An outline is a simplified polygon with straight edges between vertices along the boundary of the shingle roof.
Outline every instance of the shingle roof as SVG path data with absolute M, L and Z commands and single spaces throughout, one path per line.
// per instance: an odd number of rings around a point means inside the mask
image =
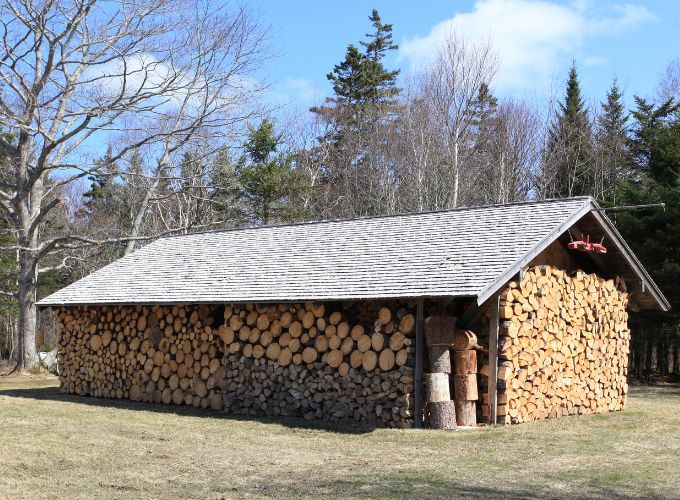
M 486 296 L 504 276 L 513 274 L 535 254 L 546 246 L 592 208 L 592 200 L 588 197 L 467 208 L 444 211 L 209 232 L 161 238 L 43 299 L 38 305 L 190 303 L 268 302 L 440 296 Z

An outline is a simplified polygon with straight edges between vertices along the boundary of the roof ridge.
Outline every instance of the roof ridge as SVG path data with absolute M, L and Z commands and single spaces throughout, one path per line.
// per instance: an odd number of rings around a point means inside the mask
M 527 205 L 534 204 L 543 204 L 581 200 L 593 202 L 595 200 L 590 196 L 576 196 L 564 198 L 551 198 L 539 200 L 523 200 L 525 201 L 459 207 L 447 209 L 434 210 L 415 212 L 402 212 L 391 214 L 371 215 L 346 218 L 342 218 L 315 220 L 263 225 L 255 226 L 254 225 L 241 227 L 227 228 L 165 235 L 158 238 L 156 241 L 171 238 L 242 231 L 256 230 L 299 226 L 345 222 L 353 221 L 405 217 L 420 215 L 425 215 L 491 208 Z

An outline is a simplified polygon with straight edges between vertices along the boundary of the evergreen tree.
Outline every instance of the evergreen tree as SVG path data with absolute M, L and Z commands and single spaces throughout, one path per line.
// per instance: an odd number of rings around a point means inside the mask
M 305 188 L 301 178 L 293 168 L 294 156 L 277 151 L 282 144 L 282 137 L 276 134 L 273 123 L 265 118 L 257 129 L 250 128 L 248 140 L 244 144 L 245 154 L 238 163 L 236 170 L 236 175 L 239 185 L 239 197 L 245 204 L 246 211 L 253 222 L 267 224 L 271 222 L 295 219 L 297 215 L 296 207 L 289 203 L 290 198 L 296 195 L 298 191 Z
M 642 344 L 647 344 L 647 358 L 642 371 L 642 362 L 638 364 L 638 375 L 651 376 L 651 346 L 656 345 L 657 371 L 664 376 L 668 365 L 660 362 L 668 359 L 668 344 L 659 333 L 662 328 L 677 332 L 680 324 L 680 264 L 677 257 L 680 253 L 680 177 L 678 171 L 680 163 L 680 119 L 677 106 L 671 99 L 657 105 L 635 96 L 636 109 L 632 111 L 634 122 L 632 129 L 631 146 L 634 162 L 635 174 L 620 186 L 619 203 L 630 204 L 665 203 L 667 208 L 623 212 L 616 215 L 617 227 L 671 303 L 671 311 L 667 313 L 639 314 L 632 316 L 635 345 L 640 352 Z
M 324 175 L 318 182 L 318 191 L 324 195 L 326 201 L 319 204 L 325 215 L 344 216 L 364 215 L 382 212 L 380 197 L 384 186 L 390 177 L 385 156 L 389 132 L 396 122 L 397 100 L 400 90 L 396 83 L 399 71 L 385 69 L 384 60 L 389 52 L 398 49 L 392 38 L 392 25 L 383 23 L 378 13 L 375 9 L 369 18 L 374 28 L 358 46 L 352 44 L 348 46 L 344 60 L 335 66 L 327 77 L 333 88 L 333 96 L 326 99 L 323 105 L 311 109 L 327 125 L 326 132 L 319 139 L 317 150 L 325 158 Z M 328 204 L 338 208 L 328 213 Z M 317 156 L 314 152 L 309 157 Z
M 213 161 L 212 169 L 210 169 L 211 175 L 210 184 L 212 188 L 211 198 L 216 216 L 218 220 L 226 221 L 239 222 L 243 215 L 238 207 L 239 203 L 239 195 L 238 182 L 236 170 L 237 166 L 231 161 L 228 148 L 221 148 Z
M 398 50 L 398 45 L 393 42 L 392 35 L 392 24 L 383 24 L 377 10 L 374 9 L 369 19 L 373 24 L 374 32 L 365 34 L 371 41 L 367 42 L 361 41 L 360 44 L 365 47 L 367 90 L 368 102 L 375 106 L 382 105 L 394 105 L 394 99 L 400 92 L 396 85 L 396 81 L 399 74 L 399 70 L 387 71 L 382 62 L 389 51 Z
M 398 45 L 393 42 L 392 35 L 392 24 L 383 24 L 377 10 L 373 9 L 369 18 L 376 32 L 365 34 L 371 40 L 368 42 L 361 41 L 360 44 L 365 47 L 366 55 L 372 60 L 377 62 L 381 61 L 385 54 L 390 50 L 394 50 L 398 49 Z M 399 72 L 395 71 L 392 75 L 396 78 Z
M 601 103 L 601 111 L 597 117 L 597 128 L 595 134 L 595 180 L 593 195 L 603 201 L 614 201 L 617 184 L 625 179 L 629 172 L 631 161 L 628 143 L 627 129 L 628 115 L 625 111 L 622 93 L 615 77 L 606 95 L 606 100 Z
M 16 274 L 17 264 L 17 252 L 13 250 L 2 250 L 0 254 L 0 299 L 0 358 L 9 356 L 11 347 L 15 345 L 16 323 L 18 319 L 18 303 L 14 295 L 18 290 Z M 0 220 L 0 244 L 4 247 L 12 247 L 18 245 L 12 222 L 3 216 Z M 10 181 L 11 171 L 10 163 L 11 159 L 4 149 L 0 147 L 0 182 Z M 2 133 L 1 147 L 4 143 L 12 144 L 15 139 L 11 134 Z
M 492 203 L 498 201 L 498 194 L 494 188 L 502 166 L 499 156 L 499 126 L 497 114 L 498 100 L 490 91 L 488 84 L 482 83 L 477 94 L 468 111 L 470 118 L 470 126 L 469 143 L 466 148 L 470 151 L 470 162 L 477 181 L 483 186 L 483 199 L 479 202 Z
M 551 197 L 564 197 L 591 194 L 592 190 L 592 134 L 587 109 L 581 96 L 581 92 L 575 63 L 572 63 L 567 82 L 564 102 L 560 104 L 559 110 L 549 134 L 548 154 L 545 160 L 547 183 L 547 195 Z
M 375 31 L 366 35 L 370 39 L 359 43 L 366 49 L 363 53 L 355 44 L 349 44 L 343 61 L 335 65 L 332 71 L 326 75 L 333 88 L 334 97 L 326 99 L 326 105 L 312 108 L 313 112 L 320 114 L 326 118 L 332 118 L 341 127 L 344 120 L 346 126 L 360 128 L 367 122 L 381 118 L 394 106 L 396 97 L 401 91 L 395 84 L 400 70 L 389 71 L 385 67 L 383 61 L 389 51 L 395 50 L 399 47 L 392 40 L 392 24 L 383 24 L 377 11 L 374 9 L 370 18 Z
M 498 99 L 493 96 L 487 83 L 481 83 L 476 99 L 473 102 L 470 108 L 470 115 L 472 116 L 471 127 L 476 131 L 476 135 L 486 135 L 481 133 L 493 128 L 498 104 Z
M 111 213 L 120 211 L 121 204 L 115 181 L 115 176 L 119 173 L 117 165 L 112 160 L 112 147 L 109 145 L 105 156 L 100 160 L 96 162 L 97 167 L 94 174 L 88 176 L 88 180 L 91 182 L 90 189 L 83 194 L 85 208 L 89 214 L 93 214 L 96 210 L 103 210 Z
M 632 113 L 635 120 L 631 144 L 635 165 L 638 171 L 648 173 L 658 182 L 677 186 L 680 179 L 680 119 L 678 114 L 680 106 L 670 99 L 657 106 L 635 95 L 636 108 Z

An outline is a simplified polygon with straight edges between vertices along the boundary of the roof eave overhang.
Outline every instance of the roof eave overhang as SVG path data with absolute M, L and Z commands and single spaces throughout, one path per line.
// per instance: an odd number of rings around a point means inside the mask
M 608 237 L 619 249 L 631 270 L 637 275 L 643 285 L 653 298 L 659 310 L 666 312 L 671 309 L 668 301 L 642 265 L 608 217 L 598 210 L 600 206 L 590 197 L 579 210 L 557 227 L 497 279 L 480 292 L 476 299 L 479 305 L 484 303 L 504 286 L 537 256 L 562 234 L 575 224 L 586 215 L 591 212 L 606 233 Z
M 344 302 L 414 300 L 425 299 L 439 300 L 454 299 L 475 299 L 475 295 L 453 295 L 447 292 L 436 293 L 430 292 L 423 294 L 415 295 L 355 296 L 347 296 L 301 297 L 283 300 L 272 297 L 266 299 L 238 300 L 190 300 L 142 301 L 114 301 L 70 302 L 66 303 L 41 300 L 36 305 L 40 308 L 78 307 L 125 306 L 179 305 L 205 305 L 246 304 L 292 304 L 308 302 Z
M 671 306 L 666 298 L 620 234 L 610 219 L 602 212 L 598 210 L 593 210 L 592 214 L 601 225 L 607 233 L 611 241 L 613 241 L 618 248 L 631 269 L 638 277 L 643 285 L 645 290 L 654 298 L 659 310 L 666 312 L 670 310 Z M 593 200 L 593 208 L 600 208 Z

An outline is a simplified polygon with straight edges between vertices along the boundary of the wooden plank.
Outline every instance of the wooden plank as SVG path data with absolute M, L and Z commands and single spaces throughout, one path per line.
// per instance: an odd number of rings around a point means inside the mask
M 422 428 L 423 424 L 422 418 L 423 412 L 423 374 L 424 336 L 424 306 L 423 299 L 419 298 L 417 303 L 416 324 L 416 344 L 415 377 L 415 390 L 414 428 Z
M 494 425 L 497 423 L 497 396 L 498 374 L 498 351 L 500 295 L 497 294 L 491 298 L 489 305 L 491 309 L 491 314 L 489 326 L 489 366 L 488 389 L 488 399 L 490 408 L 489 415 L 489 424 Z

